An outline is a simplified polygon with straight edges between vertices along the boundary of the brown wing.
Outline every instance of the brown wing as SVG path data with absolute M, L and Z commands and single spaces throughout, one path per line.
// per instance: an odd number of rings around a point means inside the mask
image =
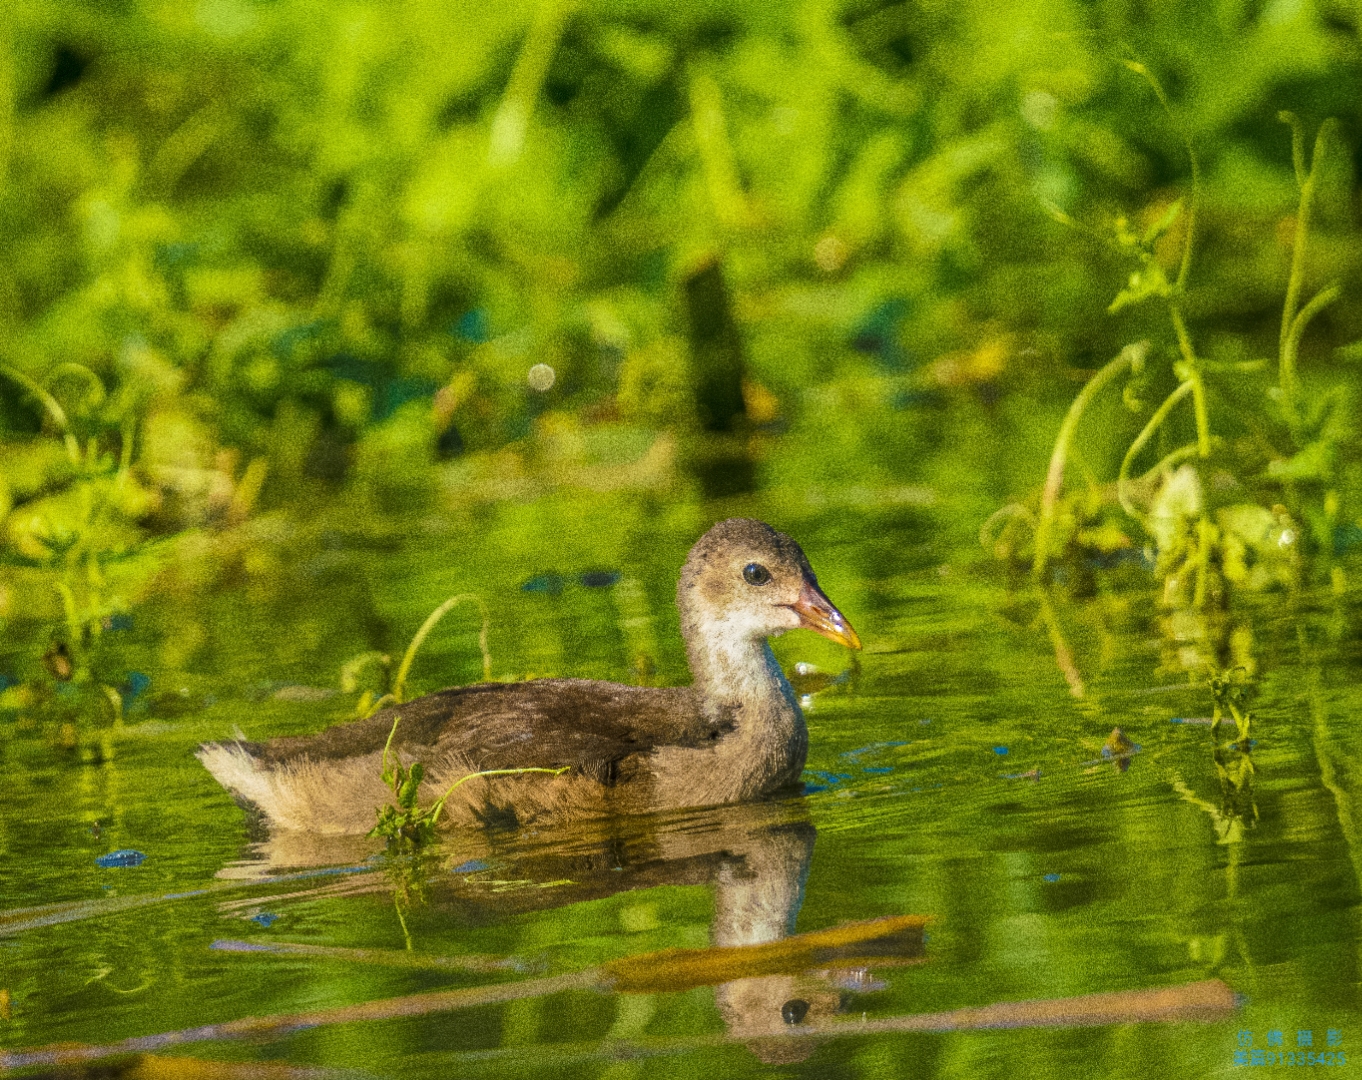
M 401 717 L 394 745 L 420 756 L 426 747 L 458 751 L 478 769 L 566 766 L 603 780 L 613 777 L 615 762 L 662 745 L 702 746 L 731 730 L 731 725 L 716 725 L 703 718 L 690 688 L 637 688 L 601 681 L 570 679 L 544 679 L 512 684 L 482 684 L 443 690 L 399 706 L 389 706 L 367 719 L 334 726 L 314 736 L 282 738 L 249 749 L 264 764 L 305 756 L 317 761 L 363 755 L 383 749 L 396 717 Z

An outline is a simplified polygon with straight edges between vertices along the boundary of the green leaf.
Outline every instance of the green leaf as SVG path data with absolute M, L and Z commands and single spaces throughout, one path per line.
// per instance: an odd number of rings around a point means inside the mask
M 1162 216 L 1147 228 L 1141 240 L 1142 244 L 1147 247 L 1170 228 L 1180 215 L 1182 208 L 1182 200 L 1179 199 L 1169 206 Z
M 1158 263 L 1150 261 L 1130 275 L 1126 288 L 1121 291 L 1108 307 L 1108 314 L 1114 314 L 1125 308 L 1142 302 L 1152 296 L 1169 297 L 1173 291 L 1162 268 Z

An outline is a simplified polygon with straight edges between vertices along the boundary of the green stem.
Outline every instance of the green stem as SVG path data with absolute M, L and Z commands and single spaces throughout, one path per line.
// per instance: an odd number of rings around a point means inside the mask
M 1155 476 L 1164 473 L 1183 461 L 1196 456 L 1198 452 L 1197 444 L 1193 442 L 1176 449 L 1167 455 L 1141 476 L 1142 481 L 1149 481 Z
M 1049 555 L 1048 548 L 1055 508 L 1062 485 L 1065 466 L 1070 446 L 1080 418 L 1098 392 L 1134 363 L 1136 354 L 1128 347 L 1117 357 L 1109 362 L 1088 381 L 1072 403 L 1058 433 L 1050 461 L 1035 536 L 1035 552 L 1032 571 L 1033 578 L 1040 580 L 1045 570 Z
M 418 650 L 429 633 L 441 618 L 461 602 L 467 600 L 474 600 L 478 605 L 483 617 L 479 640 L 483 661 L 483 681 L 491 681 L 491 662 L 488 640 L 490 617 L 485 604 L 480 598 L 472 594 L 460 594 L 446 600 L 430 614 L 414 636 L 405 653 L 393 683 L 392 697 L 398 704 L 403 701 L 406 679 Z
M 394 719 L 390 733 L 386 741 L 382 757 L 382 778 L 385 783 L 391 783 L 388 762 L 389 752 L 401 718 L 398 714 Z
M 96 406 L 102 404 L 107 397 L 107 391 L 102 380 L 95 372 L 85 365 L 75 362 L 68 361 L 57 365 L 48 373 L 47 382 L 51 384 L 64 374 L 74 374 L 84 381 L 92 391 L 89 395 L 91 405 Z
M 1028 508 L 1021 504 L 1013 503 L 1000 508 L 996 511 L 981 525 L 979 533 L 980 544 L 986 549 L 990 548 L 993 537 L 993 529 L 996 523 L 1014 517 L 1022 518 L 1028 521 L 1034 530 L 1036 523 L 1035 517 Z
M 1186 230 L 1183 254 L 1175 287 L 1176 295 L 1182 295 L 1189 275 L 1194 249 L 1195 228 L 1199 198 L 1200 179 L 1199 162 L 1190 136 L 1174 115 L 1169 102 L 1159 81 L 1145 65 L 1137 61 L 1126 60 L 1125 66 L 1142 77 L 1149 83 L 1170 121 L 1181 136 L 1189 158 L 1192 177 L 1192 186 L 1188 207 Z
M 1336 284 L 1331 284 L 1315 295 L 1299 312 L 1292 321 L 1291 326 L 1282 341 L 1279 366 L 1279 381 L 1284 409 L 1290 422 L 1294 424 L 1298 419 L 1295 405 L 1298 393 L 1297 360 L 1301 340 L 1308 325 L 1316 315 L 1341 295 L 1341 288 Z
M 726 228 L 737 228 L 749 221 L 750 214 L 742 188 L 735 156 L 727 129 L 720 86 L 709 72 L 699 67 L 694 67 L 691 72 L 689 84 L 692 129 L 699 158 L 717 220 Z
M 1293 140 L 1293 162 L 1300 193 L 1293 246 L 1291 267 L 1279 338 L 1279 384 L 1284 412 L 1289 424 L 1297 424 L 1295 354 L 1290 345 L 1297 320 L 1297 311 L 1303 286 L 1310 220 L 1318 170 L 1332 122 L 1326 121 L 1319 127 L 1308 173 L 1304 162 L 1304 134 L 1298 119 L 1290 112 L 1281 112 L 1278 118 L 1291 125 Z
M 1127 490 L 1129 479 L 1129 471 L 1134 460 L 1174 408 L 1193 389 L 1193 385 L 1189 380 L 1180 384 L 1159 407 L 1129 448 L 1123 460 L 1118 474 L 1117 487 L 1118 499 L 1122 507 L 1130 516 L 1143 523 L 1145 518 L 1138 512 L 1130 501 Z
M 1192 184 L 1188 207 L 1184 251 L 1175 285 L 1178 295 L 1183 295 L 1190 271 L 1194 248 L 1194 240 L 1199 198 L 1200 177 L 1198 160 L 1189 137 L 1184 136 L 1184 140 L 1191 164 Z
M 1180 308 L 1177 304 L 1170 304 L 1170 311 L 1182 356 L 1187 368 L 1186 380 L 1192 384 L 1194 411 L 1196 420 L 1198 455 L 1207 459 L 1211 453 L 1211 439 L 1208 410 L 1204 385 L 1199 363 L 1192 346 Z
M 1198 456 L 1203 460 L 1210 458 L 1212 447 L 1207 403 L 1203 377 L 1179 305 L 1171 302 L 1169 307 L 1186 373 L 1185 378 L 1192 386 L 1193 403 L 1196 422 Z M 1208 587 L 1210 546 L 1213 528 L 1208 513 L 1203 512 L 1199 521 L 1196 563 L 1196 581 L 1193 602 L 1198 609 L 1204 604 Z
M 1294 356 L 1289 354 L 1289 341 L 1302 285 L 1313 182 L 1313 177 L 1302 188 L 1294 241 L 1291 270 L 1283 313 L 1279 344 L 1279 386 L 1281 391 L 1283 408 L 1289 422 L 1293 425 L 1298 421 L 1295 404 L 1296 386 Z
M 432 807 L 429 813 L 429 821 L 432 826 L 436 824 L 447 800 L 458 787 L 473 778 L 506 775 L 518 775 L 530 773 L 544 773 L 556 776 L 568 771 L 569 765 L 560 768 L 530 767 L 503 769 L 481 770 L 467 774 L 452 784 Z
M 414 951 L 413 943 L 402 910 L 402 903 L 395 898 L 394 907 L 403 934 L 406 951 L 410 953 Z
M 488 161 L 495 165 L 508 165 L 518 160 L 522 152 L 530 118 L 568 21 L 577 5 L 570 0 L 542 0 L 538 8 L 519 53 L 505 92 L 492 122 Z
M 81 457 L 78 443 L 69 429 L 69 422 L 63 409 L 54 397 L 44 388 L 26 374 L 6 364 L 0 363 L 0 372 L 30 392 L 41 404 L 54 424 L 62 434 L 68 457 L 73 465 L 79 466 Z
M 1086 688 L 1079 669 L 1062 631 L 1045 589 L 1037 589 L 1040 605 L 1040 614 L 1050 637 L 1057 665 L 1069 688 L 1071 695 L 1077 699 L 1085 697 Z

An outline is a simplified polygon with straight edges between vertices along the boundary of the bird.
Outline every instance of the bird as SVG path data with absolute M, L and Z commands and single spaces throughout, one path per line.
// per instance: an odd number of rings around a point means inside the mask
M 554 769 L 562 772 L 474 778 L 458 786 L 444 807 L 441 826 L 517 827 L 536 822 L 729 804 L 760 799 L 798 785 L 808 751 L 808 733 L 799 702 L 770 648 L 769 639 L 791 630 L 806 628 L 853 650 L 862 648 L 857 633 L 824 593 L 799 543 L 758 520 L 731 517 L 714 525 L 692 546 L 680 573 L 676 597 L 692 681 L 690 686 L 655 688 L 572 678 L 540 678 L 514 683 L 483 683 L 445 689 L 309 735 L 254 742 L 238 739 L 201 745 L 196 755 L 209 772 L 267 831 L 294 830 L 320 834 L 364 834 L 374 827 L 376 808 L 392 800 L 382 776 L 388 745 L 402 763 L 421 761 L 431 791 L 440 792 L 472 773 L 502 769 Z

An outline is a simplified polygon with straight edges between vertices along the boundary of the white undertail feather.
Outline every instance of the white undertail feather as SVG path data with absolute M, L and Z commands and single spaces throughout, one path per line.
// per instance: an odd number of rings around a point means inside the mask
M 390 800 L 391 793 L 381 780 L 381 752 L 358 757 L 317 762 L 304 758 L 270 767 L 257 762 L 243 747 L 230 742 L 202 746 L 196 755 L 212 775 L 235 796 L 256 806 L 269 820 L 272 826 L 290 830 L 311 830 L 325 834 L 352 834 L 368 832 L 376 822 L 376 807 Z
M 310 831 L 325 835 L 363 835 L 375 826 L 379 806 L 392 802 L 392 792 L 382 781 L 382 753 L 318 761 L 303 757 L 276 765 L 262 764 L 236 743 L 202 745 L 196 755 L 216 780 L 238 798 L 254 805 L 268 820 L 272 829 Z M 513 808 L 516 819 L 523 824 L 544 815 L 603 813 L 601 785 L 583 778 L 536 773 L 492 779 L 476 778 L 460 785 L 446 804 L 440 824 L 445 826 L 474 825 L 484 820 L 490 809 Z M 459 754 L 437 752 L 427 764 L 421 804 L 428 807 L 453 784 L 476 770 Z M 403 764 L 410 765 L 413 759 L 402 753 Z

